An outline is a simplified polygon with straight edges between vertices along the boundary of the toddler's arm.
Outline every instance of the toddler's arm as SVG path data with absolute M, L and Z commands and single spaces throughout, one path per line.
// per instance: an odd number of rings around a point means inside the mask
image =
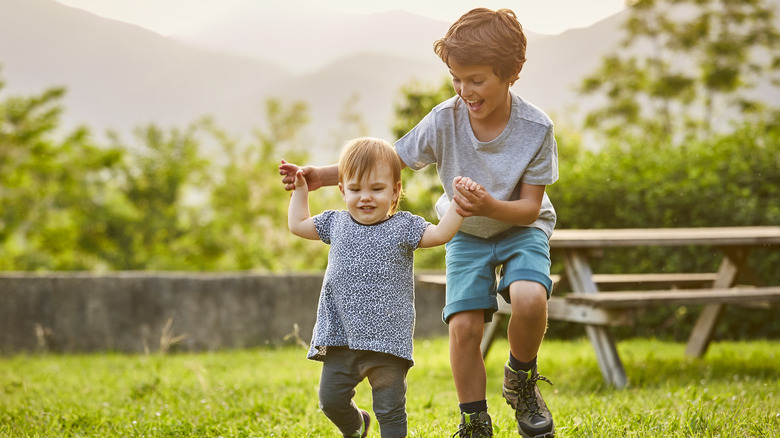
M 427 248 L 441 245 L 451 240 L 457 232 L 464 218 L 457 211 L 457 203 L 451 202 L 448 209 L 443 216 L 437 225 L 429 225 L 424 232 L 417 248 Z M 461 184 L 461 180 L 466 180 L 461 177 L 456 177 L 453 181 L 453 187 L 456 188 L 455 192 L 457 192 L 457 187 Z
M 298 170 L 294 175 L 294 189 L 290 200 L 288 212 L 288 226 L 291 232 L 300 237 L 318 241 L 319 237 L 314 226 L 314 222 L 310 214 L 308 202 L 308 187 L 302 171 Z

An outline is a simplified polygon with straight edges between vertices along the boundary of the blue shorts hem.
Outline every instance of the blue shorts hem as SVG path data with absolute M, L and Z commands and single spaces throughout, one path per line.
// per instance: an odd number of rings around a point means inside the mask
M 450 317 L 454 314 L 460 312 L 472 310 L 485 310 L 485 322 L 490 322 L 494 313 L 498 310 L 498 303 L 495 295 L 491 294 L 486 294 L 486 295 L 479 297 L 461 300 L 447 304 L 444 308 L 442 314 L 442 319 L 444 323 L 448 323 Z
M 552 293 L 552 288 L 553 284 L 551 278 L 547 275 L 538 271 L 524 269 L 522 270 L 514 271 L 501 279 L 499 287 L 499 292 L 506 301 L 510 303 L 508 291 L 509 285 L 516 281 L 532 281 L 541 284 L 546 290 L 548 300 Z

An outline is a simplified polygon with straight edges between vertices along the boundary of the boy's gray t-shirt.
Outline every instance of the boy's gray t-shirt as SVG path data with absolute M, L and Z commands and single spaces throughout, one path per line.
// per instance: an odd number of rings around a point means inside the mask
M 558 179 L 557 147 L 553 131 L 553 123 L 544 112 L 511 92 L 512 104 L 510 119 L 503 132 L 494 140 L 487 142 L 477 140 L 470 125 L 468 109 L 458 95 L 438 105 L 414 128 L 394 144 L 400 157 L 408 167 L 417 171 L 434 162 L 445 192 L 436 204 L 437 215 L 441 218 L 453 198 L 452 181 L 456 176 L 468 177 L 480 184 L 495 198 L 501 200 L 515 200 L 519 198 L 520 183 L 535 185 L 550 185 Z M 514 226 L 482 216 L 466 217 L 459 231 L 484 238 L 490 238 Z M 556 214 L 552 204 L 545 192 L 538 219 L 528 226 L 542 229 L 550 238 L 556 222 Z

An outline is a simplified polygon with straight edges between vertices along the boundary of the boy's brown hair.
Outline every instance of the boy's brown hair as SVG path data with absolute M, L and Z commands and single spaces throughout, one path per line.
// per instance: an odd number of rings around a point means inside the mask
M 338 164 L 338 177 L 341 184 L 353 178 L 360 180 L 366 175 L 373 171 L 375 167 L 387 166 L 391 168 L 394 183 L 401 182 L 401 161 L 394 148 L 389 142 L 381 139 L 369 137 L 362 137 L 351 140 L 344 146 Z M 404 191 L 400 191 L 397 199 L 393 202 L 389 213 L 394 214 Z
M 434 42 L 434 52 L 449 66 L 450 59 L 464 65 L 489 65 L 493 67 L 494 73 L 502 79 L 510 81 L 510 85 L 516 81 L 526 59 L 525 57 L 527 42 L 522 27 L 513 11 L 508 9 L 500 9 L 496 11 L 485 8 L 476 8 L 461 16 L 449 29 L 445 37 Z

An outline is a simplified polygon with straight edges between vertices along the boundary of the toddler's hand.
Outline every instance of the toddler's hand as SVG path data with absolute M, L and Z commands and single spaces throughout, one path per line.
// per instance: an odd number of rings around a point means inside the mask
M 456 177 L 453 182 L 453 186 L 455 193 L 452 200 L 458 204 L 458 213 L 465 217 L 486 215 L 492 200 L 491 195 L 480 185 L 468 177 Z
M 298 189 L 302 189 L 306 190 L 308 189 L 307 184 L 307 182 L 303 174 L 303 171 L 299 169 L 295 174 L 294 185 L 294 189 L 292 190 Z
M 457 191 L 472 191 L 476 190 L 481 189 L 481 186 L 471 179 L 472 178 L 459 176 L 454 179 L 453 184 L 453 188 Z
M 282 182 L 286 190 L 294 190 L 296 177 L 298 172 L 300 171 L 300 167 L 297 165 L 292 163 L 288 163 L 286 160 L 282 159 L 279 168 L 279 174 L 283 176 Z

